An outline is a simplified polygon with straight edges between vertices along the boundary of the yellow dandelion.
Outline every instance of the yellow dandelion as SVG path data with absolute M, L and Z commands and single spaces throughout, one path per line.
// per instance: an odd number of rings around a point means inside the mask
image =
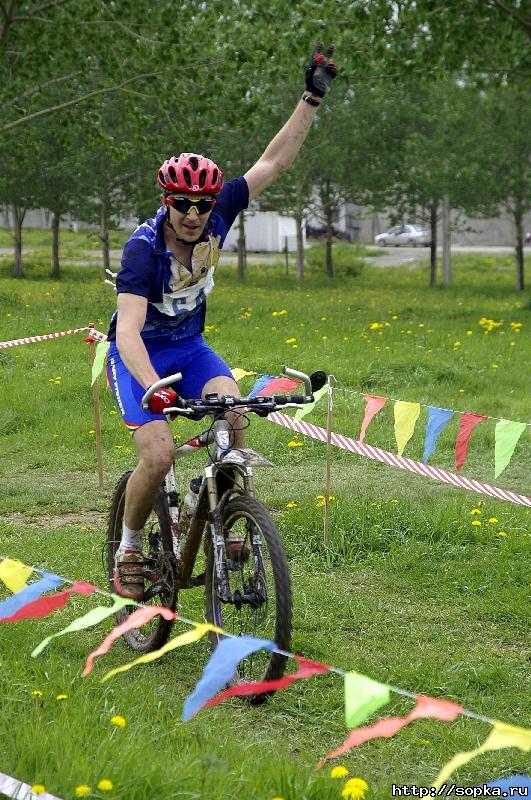
M 95 430 L 94 429 L 90 429 L 88 432 L 89 435 L 93 435 L 95 434 Z
M 44 794 L 46 791 L 45 786 L 41 784 L 34 784 L 31 788 L 31 792 L 36 795 Z
M 125 728 L 126 724 L 127 724 L 125 718 L 120 715 L 116 715 L 111 718 L 111 723 L 117 727 L 120 728 Z
M 497 535 L 500 537 L 507 537 L 507 533 L 504 531 L 499 531 Z
M 340 779 L 347 776 L 349 774 L 349 770 L 345 767 L 341 765 L 332 768 L 330 772 L 331 777 L 334 778 Z
M 303 446 L 304 443 L 301 441 L 297 441 L 293 440 L 289 442 L 288 441 L 288 446 L 293 448 Z
M 368 788 L 368 784 L 362 778 L 352 778 L 346 782 L 342 791 L 342 797 L 346 800 L 361 800 L 364 796 Z
M 473 331 L 471 330 L 467 330 L 466 333 L 467 336 L 471 336 L 473 335 Z
M 378 330 L 383 327 L 379 322 L 374 322 L 369 325 L 369 329 L 372 330 Z
M 471 524 L 474 526 L 481 526 L 482 524 L 482 522 L 478 519 L 474 519 Z
M 90 794 L 92 790 L 90 786 L 83 784 L 75 787 L 75 793 L 76 797 L 84 797 Z
M 298 503 L 295 501 L 289 501 L 286 506 L 286 508 L 296 508 L 300 507 L 299 503 Z
M 286 345 L 287 344 L 293 344 L 297 341 L 295 337 L 291 337 L 285 340 Z
M 41 697 L 43 694 L 44 693 L 40 690 L 37 689 L 32 691 L 32 696 L 37 697 Z
M 61 693 L 56 696 L 56 700 L 61 701 L 68 699 L 68 695 L 65 693 Z
M 103 779 L 98 782 L 97 786 L 98 790 L 105 792 L 106 791 L 112 791 L 113 787 L 113 784 L 111 780 L 107 779 Z
M 499 522 L 497 521 L 499 520 L 495 517 L 491 517 L 488 519 L 488 523 L 492 523 L 491 524 Z
M 471 515 L 478 515 L 482 513 L 480 509 L 478 508 L 472 508 L 470 512 Z

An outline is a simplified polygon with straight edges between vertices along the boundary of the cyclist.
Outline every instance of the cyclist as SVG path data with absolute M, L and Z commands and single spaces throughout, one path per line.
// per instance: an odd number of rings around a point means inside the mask
M 148 410 L 142 409 L 140 401 L 147 388 L 162 377 L 177 372 L 183 373 L 178 392 L 185 397 L 199 397 L 211 393 L 239 396 L 238 386 L 225 362 L 206 345 L 202 337 L 207 296 L 214 286 L 214 273 L 225 237 L 240 211 L 279 177 L 294 161 L 307 135 L 318 107 L 337 72 L 332 56 L 333 45 L 323 54 L 321 45 L 317 45 L 305 73 L 306 89 L 291 116 L 269 144 L 261 157 L 243 176 L 225 183 L 221 169 L 210 159 L 198 154 L 184 153 L 165 160 L 158 172 L 158 182 L 161 189 L 161 206 L 154 217 L 139 225 L 125 245 L 117 281 L 117 309 L 111 321 L 109 332 L 110 347 L 107 359 L 107 373 L 117 406 L 124 422 L 133 435 L 140 459 L 127 484 L 122 539 L 117 552 L 113 586 L 119 595 L 141 601 L 144 595 L 143 528 L 174 455 L 173 440 L 163 410 L 175 404 L 176 394 L 172 389 L 161 389 L 152 395 Z M 238 416 L 228 414 L 227 419 L 233 427 L 232 448 L 218 455 L 225 461 L 242 460 L 237 448 L 243 446 L 243 431 L 238 429 Z

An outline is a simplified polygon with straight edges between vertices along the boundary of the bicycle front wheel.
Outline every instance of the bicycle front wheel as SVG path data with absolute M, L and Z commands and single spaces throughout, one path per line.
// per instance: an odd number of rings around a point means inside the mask
M 291 586 L 287 560 L 279 532 L 267 510 L 260 502 L 250 496 L 239 496 L 230 500 L 225 507 L 222 516 L 224 537 L 242 541 L 242 558 L 235 561 L 229 561 L 229 584 L 233 598 L 252 597 L 255 601 L 223 603 L 218 599 L 214 550 L 211 536 L 207 540 L 207 562 L 205 586 L 207 620 L 232 635 L 249 635 L 274 641 L 280 649 L 289 651 L 292 620 Z M 242 661 L 232 683 L 278 678 L 283 675 L 287 658 L 277 653 L 261 650 Z M 252 696 L 251 700 L 256 704 L 265 701 L 266 694 Z M 212 634 L 211 641 L 214 649 L 222 634 Z

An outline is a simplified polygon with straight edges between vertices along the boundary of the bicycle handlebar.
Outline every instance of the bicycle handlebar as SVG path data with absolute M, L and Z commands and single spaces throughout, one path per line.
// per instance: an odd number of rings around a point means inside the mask
M 303 381 L 306 389 L 306 395 L 281 395 L 237 398 L 229 395 L 220 397 L 216 394 L 210 394 L 201 399 L 190 399 L 178 398 L 178 405 L 164 409 L 165 414 L 184 416 L 196 420 L 200 419 L 207 414 L 225 411 L 244 406 L 249 410 L 261 416 L 266 416 L 279 406 L 288 407 L 296 407 L 313 401 L 311 377 L 303 373 L 283 366 L 283 373 L 289 377 L 295 378 Z M 147 409 L 149 405 L 149 400 L 158 389 L 174 384 L 182 379 L 182 373 L 177 373 L 161 379 L 153 384 L 146 392 L 142 398 L 141 404 L 143 409 Z

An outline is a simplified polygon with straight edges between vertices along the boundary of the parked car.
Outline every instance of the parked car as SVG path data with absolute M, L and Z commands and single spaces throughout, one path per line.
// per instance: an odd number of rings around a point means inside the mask
M 393 245 L 398 246 L 402 245 L 407 246 L 429 246 L 430 242 L 430 231 L 419 225 L 412 224 L 396 225 L 387 231 L 376 236 L 375 239 L 375 244 L 382 246 Z

